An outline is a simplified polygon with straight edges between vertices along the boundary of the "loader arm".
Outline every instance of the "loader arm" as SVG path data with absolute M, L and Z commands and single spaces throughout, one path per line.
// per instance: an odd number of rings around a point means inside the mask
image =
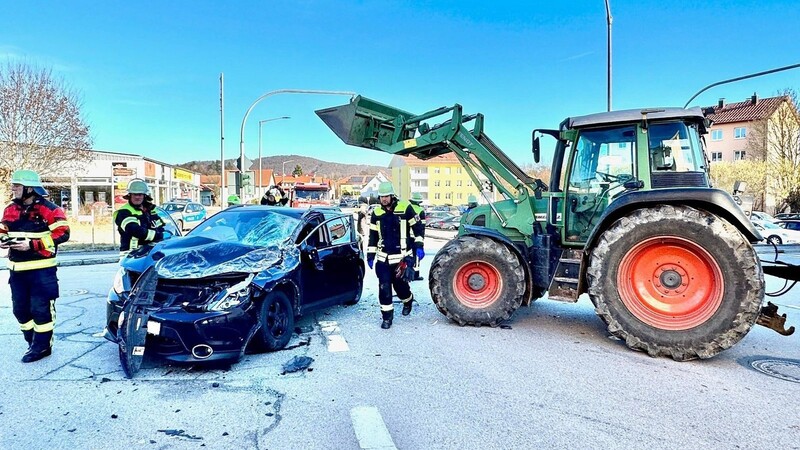
M 425 160 L 451 152 L 456 156 L 477 187 L 483 183 L 476 173 L 481 174 L 508 199 L 513 199 L 517 206 L 516 213 L 507 217 L 491 205 L 493 211 L 500 219 L 503 227 L 515 229 L 527 237 L 533 234 L 533 205 L 530 195 L 545 186 L 542 182 L 529 176 L 492 142 L 483 132 L 483 114 L 463 116 L 461 105 L 439 108 L 419 116 L 357 95 L 349 104 L 316 111 L 317 115 L 347 144 L 402 156 L 412 155 Z M 451 116 L 442 122 L 431 126 L 426 121 L 445 115 Z M 475 122 L 471 131 L 465 124 Z

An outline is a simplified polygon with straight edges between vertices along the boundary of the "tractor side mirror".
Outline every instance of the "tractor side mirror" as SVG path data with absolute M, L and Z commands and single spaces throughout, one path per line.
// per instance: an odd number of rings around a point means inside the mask
M 532 141 L 532 148 L 533 158 L 535 163 L 539 163 L 540 159 L 540 144 L 539 137 L 535 137 L 535 131 L 533 132 Z

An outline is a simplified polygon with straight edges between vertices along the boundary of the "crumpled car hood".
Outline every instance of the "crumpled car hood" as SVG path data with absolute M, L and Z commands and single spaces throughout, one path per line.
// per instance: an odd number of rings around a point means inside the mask
M 127 268 L 143 272 L 148 267 L 154 264 L 159 277 L 171 279 L 193 279 L 231 273 L 265 273 L 257 277 L 261 281 L 272 278 L 271 274 L 284 273 L 300 264 L 300 252 L 295 245 L 287 241 L 279 245 L 260 247 L 229 241 L 222 242 L 207 238 L 190 236 L 181 238 L 174 238 L 154 245 L 150 251 L 146 253 L 144 248 L 131 253 L 122 263 Z

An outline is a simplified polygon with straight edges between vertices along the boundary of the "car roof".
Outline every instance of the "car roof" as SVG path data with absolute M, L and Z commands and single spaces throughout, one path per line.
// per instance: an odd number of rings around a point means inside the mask
M 224 210 L 226 211 L 241 208 L 246 208 L 249 210 L 262 210 L 285 215 L 299 220 L 308 215 L 321 214 L 327 218 L 338 216 L 345 215 L 338 207 L 323 207 L 301 208 L 284 207 L 280 206 L 258 205 L 234 205 Z

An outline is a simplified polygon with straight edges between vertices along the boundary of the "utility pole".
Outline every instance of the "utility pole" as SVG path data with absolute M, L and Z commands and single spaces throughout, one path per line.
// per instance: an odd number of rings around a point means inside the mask
M 609 0 L 605 0 L 606 13 L 607 17 L 607 109 L 610 113 L 612 109 L 612 20 L 611 12 Z
M 224 73 L 220 73 L 220 153 L 221 167 L 220 190 L 220 197 L 218 200 L 223 207 L 227 201 L 226 191 L 227 193 L 227 183 L 225 169 L 224 142 Z

